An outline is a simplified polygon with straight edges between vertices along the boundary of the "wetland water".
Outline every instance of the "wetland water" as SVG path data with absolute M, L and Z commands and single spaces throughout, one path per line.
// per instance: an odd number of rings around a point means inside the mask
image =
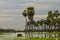
M 2 35 L 0 35 L 0 40 L 14 40 L 17 36 L 17 34 L 22 34 L 22 38 L 23 36 L 24 38 L 25 34 L 24 32 L 21 32 L 17 33 L 5 33 Z
M 45 38 L 56 38 L 60 37 L 60 34 L 55 33 L 57 34 L 53 33 L 45 32 L 38 32 L 40 33 L 36 32 L 32 32 L 34 33 L 30 33 L 30 37 L 34 37 Z M 23 39 L 22 37 L 23 40 L 25 37 L 25 33 L 24 32 L 20 32 L 18 33 L 6 33 L 2 35 L 0 35 L 0 40 L 14 40 L 17 36 L 17 34 L 22 34 Z M 28 33 L 27 34 L 28 36 Z M 20 38 L 20 37 L 19 36 L 19 38 Z

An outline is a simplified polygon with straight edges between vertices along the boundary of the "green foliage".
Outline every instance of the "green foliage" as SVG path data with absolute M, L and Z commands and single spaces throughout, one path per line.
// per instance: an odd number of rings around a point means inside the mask
M 60 14 L 58 10 L 57 9 L 54 13 L 54 15 L 57 19 Z
M 24 17 L 27 17 L 27 13 L 25 9 L 22 14 Z
M 28 17 L 29 20 L 33 20 L 34 12 L 34 7 L 28 7 L 27 9 L 23 11 L 22 15 L 25 17 Z
M 29 21 L 27 21 L 27 24 L 30 28 L 31 26 L 32 25 L 37 27 L 40 26 L 44 27 L 42 26 L 46 27 L 46 25 L 49 26 L 49 30 L 51 26 L 53 27 L 54 26 L 55 28 L 57 23 L 59 26 L 60 22 L 60 18 L 57 17 L 60 16 L 60 14 L 58 10 L 57 10 L 53 12 L 54 11 L 50 11 L 49 10 L 48 15 L 44 21 L 44 19 L 38 20 L 37 21 L 33 20 L 33 16 L 35 15 L 34 7 L 29 7 L 23 12 L 23 16 L 28 18 Z M 55 17 L 56 17 L 56 18 L 55 19 Z

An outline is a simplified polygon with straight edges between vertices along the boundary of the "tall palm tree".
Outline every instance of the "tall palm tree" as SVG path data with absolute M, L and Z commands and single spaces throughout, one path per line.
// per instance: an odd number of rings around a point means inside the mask
M 43 31 L 43 21 L 41 20 L 40 19 L 39 23 L 42 29 L 40 30 Z
M 45 26 L 44 24 L 45 30 L 47 33 L 47 29 L 46 25 L 48 25 L 48 21 L 46 19 L 44 22 Z
M 26 19 L 25 30 L 25 36 L 28 37 L 26 36 L 27 30 L 27 11 L 25 9 L 22 13 L 22 14 L 25 18 Z
M 24 10 L 22 13 L 22 14 L 26 19 L 26 24 L 27 22 L 27 10 Z
M 43 32 L 45 28 L 44 26 L 46 25 L 44 24 L 45 20 L 43 19 L 41 20 L 42 24 Z
M 30 31 L 31 24 L 33 20 L 34 12 L 34 7 L 28 7 L 26 11 L 25 9 L 23 13 L 22 13 L 23 15 L 26 19 L 27 20 L 27 16 L 29 20 L 29 29 Z M 30 32 L 29 35 L 30 37 Z M 26 21 L 26 22 L 27 22 L 27 21 Z
M 57 30 L 60 31 L 59 27 L 60 29 L 60 18 L 58 18 L 57 21 L 58 26 Z
M 57 9 L 54 13 L 54 17 L 56 17 L 56 19 L 55 30 L 56 30 L 57 23 L 57 19 L 60 14 L 58 10 Z
M 27 11 L 25 9 L 22 13 L 22 14 L 26 19 L 26 24 L 27 24 Z M 26 26 L 26 25 L 25 25 L 25 26 Z
M 39 27 L 38 28 L 39 32 L 40 30 L 40 20 L 38 20 L 37 23 Z
M 34 14 L 34 7 L 28 7 L 27 10 L 27 15 L 30 22 L 29 24 L 29 30 L 30 30 L 31 24 L 30 23 L 32 23 Z M 29 37 L 30 35 L 30 31 L 29 32 Z
M 51 27 L 50 26 L 53 24 L 51 24 L 54 18 L 53 12 L 51 11 L 48 12 L 47 21 L 49 25 L 49 27 L 49 31 Z

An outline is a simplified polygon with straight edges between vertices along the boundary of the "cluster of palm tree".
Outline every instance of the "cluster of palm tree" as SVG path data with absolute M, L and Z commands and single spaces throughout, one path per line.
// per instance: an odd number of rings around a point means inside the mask
M 22 14 L 26 19 L 25 32 L 30 32 L 28 33 L 33 32 L 35 32 L 48 31 L 48 32 L 53 31 L 57 31 L 60 26 L 60 14 L 58 10 L 54 11 L 55 12 L 49 11 L 48 13 L 48 17 L 47 15 L 46 19 L 43 19 L 35 21 L 34 18 L 35 12 L 34 7 L 28 7 L 27 9 L 22 12 Z M 29 35 L 30 37 L 30 34 Z
M 47 20 L 51 20 L 50 21 L 49 25 L 52 27 L 54 27 L 54 31 L 56 31 L 56 28 L 60 26 L 59 25 L 60 23 L 57 23 L 60 22 L 59 19 L 60 19 L 59 15 L 60 17 L 60 14 L 58 10 L 55 11 L 54 12 L 50 11 L 48 13 Z
M 42 30 L 40 31 L 55 31 L 59 30 L 60 31 L 58 28 L 60 27 L 60 12 L 59 14 L 58 10 L 54 11 L 55 12 L 49 11 L 48 13 L 48 17 L 47 15 L 46 19 L 39 20 L 36 22 L 40 25 L 38 26 L 42 26 L 40 28 L 42 27 Z

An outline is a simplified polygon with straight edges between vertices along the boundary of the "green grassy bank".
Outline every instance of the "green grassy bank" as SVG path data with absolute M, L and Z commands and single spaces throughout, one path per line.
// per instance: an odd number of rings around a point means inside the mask
M 24 39 L 16 38 L 13 40 L 60 40 L 60 38 L 36 38 Z

